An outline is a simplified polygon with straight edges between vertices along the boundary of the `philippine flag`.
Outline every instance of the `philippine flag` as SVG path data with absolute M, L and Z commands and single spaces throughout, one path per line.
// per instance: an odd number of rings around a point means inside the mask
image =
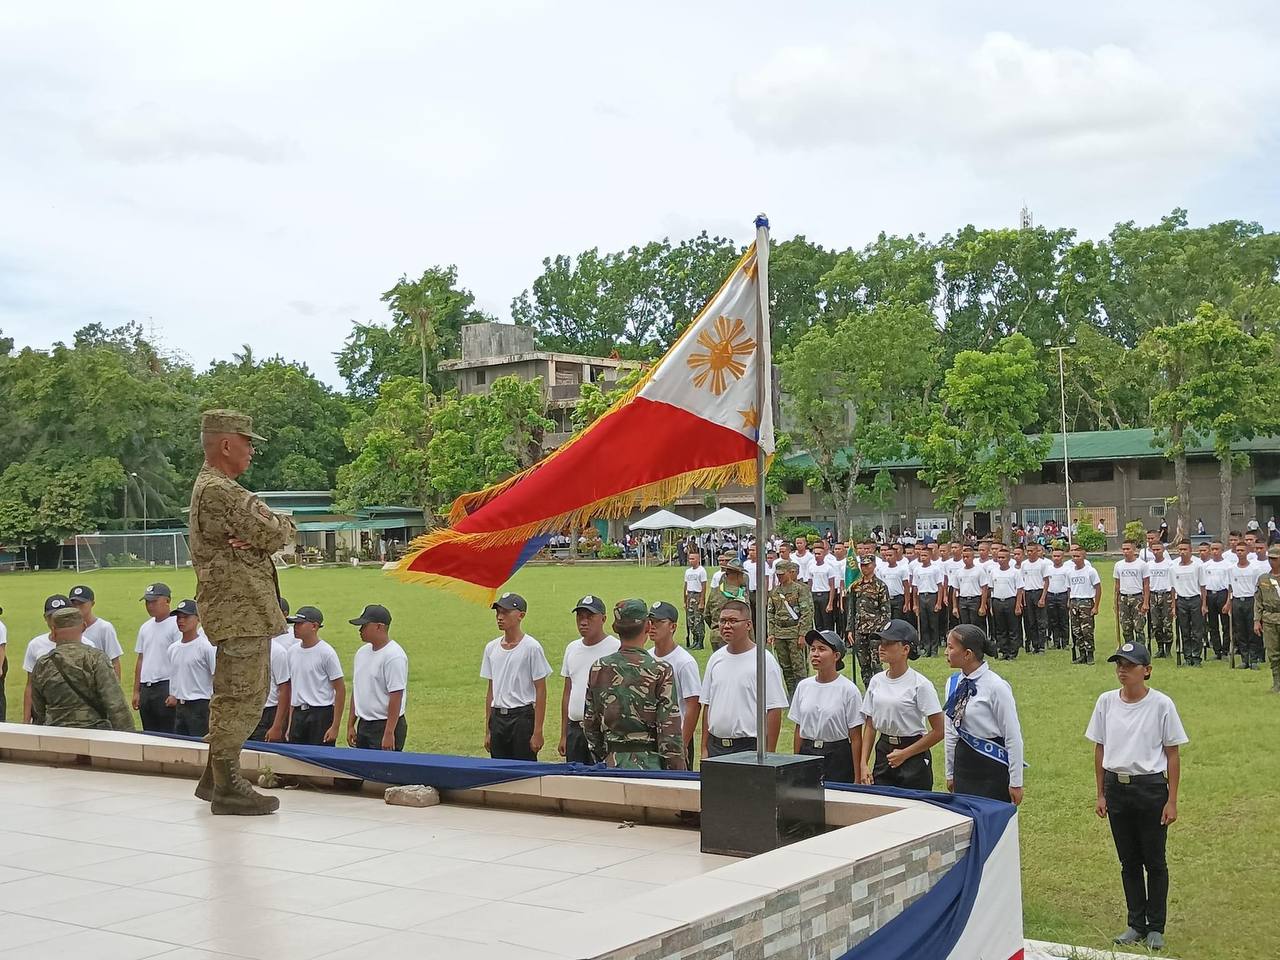
M 497 485 L 459 498 L 451 507 L 449 528 L 433 531 L 416 540 L 392 573 L 403 579 L 441 586 L 479 602 L 490 603 L 505 582 L 558 532 L 576 532 L 593 519 L 625 517 L 638 508 L 669 503 L 693 489 L 712 489 L 730 482 L 755 483 L 757 446 L 770 458 L 774 448 L 768 323 L 761 324 L 761 302 L 767 300 L 767 232 L 763 228 L 722 286 L 662 358 L 609 411 L 539 463 Z

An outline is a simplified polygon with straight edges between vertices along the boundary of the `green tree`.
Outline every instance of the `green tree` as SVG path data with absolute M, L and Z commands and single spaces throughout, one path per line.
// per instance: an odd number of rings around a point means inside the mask
M 619 399 L 637 383 L 644 372 L 643 367 L 625 373 L 607 390 L 597 383 L 583 383 L 580 387 L 579 401 L 570 412 L 571 424 L 575 432 L 580 432 L 610 409 Z
M 422 510 L 428 526 L 434 526 L 437 501 L 432 490 L 428 468 L 428 444 L 431 436 L 428 413 L 424 401 L 425 387 L 414 377 L 396 377 L 384 381 L 373 409 L 369 413 L 358 412 L 344 430 L 344 441 L 354 459 L 337 469 L 337 501 L 340 508 L 348 511 L 372 504 L 413 505 Z
M 112 511 L 115 495 L 125 484 L 125 474 L 118 460 L 108 456 L 63 463 L 28 461 L 9 465 L 0 476 L 0 542 L 35 544 L 43 563 L 52 563 L 62 541 L 67 537 L 99 529 Z
M 861 249 L 840 254 L 831 270 L 820 279 L 820 292 L 831 310 L 839 315 L 870 308 L 880 303 L 901 303 L 916 304 L 932 309 L 938 298 L 938 249 L 922 235 L 890 236 L 882 232 L 874 242 Z

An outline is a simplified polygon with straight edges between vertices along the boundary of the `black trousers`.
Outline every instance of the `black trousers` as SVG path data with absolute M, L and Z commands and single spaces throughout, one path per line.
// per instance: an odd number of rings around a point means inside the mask
M 1068 605 L 1069 592 L 1065 591 L 1060 593 L 1048 593 L 1046 598 L 1045 621 L 1054 649 L 1063 649 L 1067 647 L 1070 635 Z
M 1262 637 L 1254 632 L 1253 626 L 1255 597 L 1233 598 L 1231 604 L 1231 627 L 1236 651 L 1246 665 L 1263 662 Z
M 1177 627 L 1180 634 L 1184 661 L 1193 664 L 1201 662 L 1203 651 L 1205 619 L 1201 609 L 1201 597 L 1177 597 L 1176 602 Z
M 824 782 L 834 782 L 851 783 L 855 781 L 851 743 L 848 737 L 837 741 L 816 741 L 809 739 L 802 739 L 799 754 L 807 756 L 818 756 L 823 758 L 823 771 L 822 778 Z
M 838 594 L 835 605 L 834 618 L 834 629 L 843 639 L 848 629 L 849 620 L 847 607 L 851 601 L 846 595 Z
M 906 747 L 921 739 L 919 735 L 908 737 L 893 737 L 881 734 L 876 743 L 873 770 L 874 783 L 879 786 L 889 786 L 928 791 L 933 789 L 933 771 L 929 750 L 909 758 L 895 769 L 888 764 L 888 756 L 892 751 Z
M 1106 772 L 1104 778 L 1104 789 L 1109 823 L 1120 862 L 1122 882 L 1126 900 L 1129 926 L 1141 934 L 1151 931 L 1165 932 L 1169 880 L 1166 858 L 1167 827 L 1160 824 L 1163 809 L 1168 800 L 1168 786 L 1166 781 L 1120 783 L 1116 773 Z
M 356 748 L 378 750 L 382 749 L 382 740 L 385 730 L 386 720 L 369 720 L 362 718 L 357 718 L 355 744 Z M 407 724 L 405 716 L 400 716 L 394 727 L 394 751 L 403 751 L 407 732 Z
M 258 725 L 248 739 L 251 741 L 265 742 L 268 730 L 273 726 L 277 714 L 278 706 L 273 705 L 269 707 L 265 707 L 261 715 Z
M 1033 652 L 1043 652 L 1046 648 L 1047 637 L 1046 620 L 1046 609 L 1038 606 L 1044 590 L 1024 590 L 1023 603 L 1023 614 L 1024 644 L 1025 648 Z
M 293 707 L 291 717 L 287 742 L 316 745 L 334 745 L 336 740 L 325 740 L 324 736 L 334 722 L 334 705 L 312 707 L 312 706 L 301 705 Z
M 979 617 L 978 611 L 981 603 L 981 596 L 968 597 L 960 596 L 958 602 L 959 624 L 974 624 L 986 629 L 986 617 Z
M 997 598 L 991 600 L 991 611 L 994 624 L 996 644 L 1001 656 L 1012 660 L 1017 657 L 1021 644 L 1021 634 L 1018 617 L 1015 613 L 1016 597 L 1010 598 Z
M 829 630 L 834 628 L 834 613 L 826 611 L 831 595 L 830 591 L 812 592 L 812 599 L 814 611 L 814 622 L 816 630 Z
M 1207 591 L 1208 614 L 1206 620 L 1206 628 L 1207 640 L 1216 656 L 1220 658 L 1227 652 L 1231 635 L 1231 612 L 1223 612 L 1223 607 L 1226 602 L 1229 591 L 1221 590 L 1219 591 Z
M 714 757 L 723 756 L 735 753 L 757 750 L 757 738 L 753 737 L 725 738 L 720 738 L 708 736 L 708 757 Z
M 566 750 L 565 761 L 570 762 L 591 765 L 595 762 L 592 756 L 589 745 L 583 729 L 581 721 L 569 720 L 566 732 Z
M 957 741 L 954 748 L 954 793 L 986 797 L 1010 803 L 1009 786 L 1009 771 L 1007 765 L 981 754 L 961 741 Z M 997 738 L 992 741 L 1003 746 L 1003 738 Z
M 890 599 L 891 619 L 908 619 L 904 613 L 905 595 L 891 596 Z
M 188 736 L 203 737 L 209 732 L 209 700 L 191 700 L 184 702 L 179 702 L 174 709 L 175 713 L 174 733 Z
M 934 656 L 940 646 L 942 635 L 942 612 L 935 609 L 937 598 L 937 593 L 920 593 L 918 597 L 919 608 L 918 619 L 918 627 L 921 651 L 925 656 Z
M 141 684 L 139 694 L 139 714 L 144 732 L 173 733 L 176 719 L 175 708 L 164 705 L 169 693 L 169 680 Z
M 534 705 L 529 704 L 518 708 L 492 708 L 489 717 L 490 754 L 493 759 L 506 759 L 537 760 L 537 755 L 530 746 L 535 716 Z

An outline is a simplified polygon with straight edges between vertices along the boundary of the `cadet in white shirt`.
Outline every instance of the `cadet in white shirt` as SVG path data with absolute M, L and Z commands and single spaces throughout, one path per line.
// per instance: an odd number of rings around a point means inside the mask
M 157 582 L 148 585 L 142 597 L 149 619 L 139 627 L 135 647 L 136 659 L 132 708 L 138 711 L 144 732 L 173 733 L 175 718 L 174 708 L 165 705 L 169 695 L 170 664 L 168 652 L 171 645 L 180 639 L 181 634 L 175 621 L 171 617 L 171 590 L 166 584 Z
M 812 563 L 810 567 L 810 585 L 814 610 L 815 629 L 828 631 L 834 627 L 836 604 L 839 592 L 838 581 L 841 574 L 833 558 L 828 554 L 825 542 L 818 542 L 814 547 Z
M 1022 615 L 1025 643 L 1032 654 L 1043 654 L 1047 648 L 1048 636 L 1044 584 L 1051 562 L 1043 556 L 1042 545 L 1032 542 L 1027 549 L 1029 554 L 1019 567 L 1022 577 Z
M 944 736 L 943 712 L 935 690 L 929 681 L 909 666 L 909 661 L 919 657 L 917 632 L 905 621 L 893 620 L 879 634 L 879 657 L 886 670 L 874 674 L 868 684 L 861 712 L 864 719 L 860 783 L 932 791 L 934 782 L 930 751 Z
M 323 613 L 315 606 L 301 606 L 294 615 L 287 618 L 300 642 L 289 651 L 289 661 L 291 704 L 288 726 L 288 743 L 335 746 L 346 698 L 344 674 L 337 652 L 318 635 L 323 623 Z
M 23 668 L 27 675 L 24 691 L 23 710 L 21 722 L 41 724 L 44 719 L 34 710 L 32 698 L 32 686 L 31 675 L 38 660 L 54 648 L 52 613 L 71 606 L 69 599 L 62 595 L 53 595 L 45 599 L 44 608 L 44 618 L 50 630 L 35 637 L 28 643 L 23 660 Z M 92 646 L 90 642 L 82 637 L 81 644 Z
M 527 610 L 527 601 L 517 593 L 505 592 L 491 605 L 502 634 L 488 643 L 483 654 L 480 675 L 487 680 L 484 747 L 494 759 L 537 760 L 537 754 L 544 744 L 544 725 L 546 705 L 546 678 L 552 670 L 539 641 L 523 633 L 522 622 Z
M 384 605 L 367 605 L 359 616 L 347 622 L 358 627 L 362 644 L 355 654 L 353 669 L 352 699 L 347 728 L 347 744 L 362 749 L 403 751 L 407 734 L 406 708 L 407 702 L 408 658 L 402 647 L 389 637 L 390 613 Z
M 1084 552 L 1080 545 L 1072 543 L 1071 548 L 1072 563 L 1069 572 L 1069 612 L 1073 653 L 1073 663 L 1093 665 L 1094 661 L 1095 624 L 1100 605 L 1101 589 L 1101 579 L 1094 567 L 1086 562 Z
M 1172 580 L 1174 561 L 1166 555 L 1163 542 L 1157 539 L 1150 546 L 1152 559 L 1146 563 L 1150 589 L 1148 619 L 1151 639 L 1156 642 L 1156 658 L 1163 658 L 1168 656 L 1173 644 L 1174 600 Z
M 719 626 L 724 645 L 712 655 L 706 666 L 700 698 L 703 707 L 702 758 L 757 750 L 757 696 L 755 644 L 752 638 L 750 604 L 740 600 L 729 600 L 721 608 Z M 766 688 L 764 692 L 766 712 L 766 748 L 770 753 L 776 750 L 783 710 L 788 704 L 781 670 L 771 651 L 766 651 Z
M 1230 569 L 1235 563 L 1235 557 L 1225 558 L 1223 552 L 1223 543 L 1215 540 L 1210 546 L 1210 557 L 1204 563 L 1206 580 L 1207 624 L 1207 638 L 1217 660 L 1222 660 L 1226 654 L 1231 641 L 1230 624 L 1231 607 L 1230 602 L 1229 581 Z
M 798 565 L 799 571 L 797 581 L 808 585 L 812 578 L 812 568 L 814 561 L 814 554 L 808 550 L 808 542 L 806 536 L 796 536 L 795 541 L 795 549 L 789 559 Z
M 909 612 L 909 605 L 907 601 L 907 594 L 910 588 L 910 571 L 907 564 L 901 560 L 896 546 L 890 545 L 887 549 L 889 556 L 883 567 L 877 566 L 876 576 L 885 583 L 889 594 L 891 619 L 904 619 L 904 612 Z
M 1184 538 L 1178 542 L 1179 562 L 1171 569 L 1176 602 L 1177 627 L 1181 653 L 1185 664 L 1190 667 L 1201 666 L 1203 650 L 1205 617 L 1207 612 L 1206 579 L 1202 563 L 1192 555 L 1192 545 Z
M 70 591 L 67 598 L 81 613 L 85 627 L 81 642 L 86 642 L 102 652 L 110 663 L 118 680 L 121 675 L 120 659 L 123 652 L 114 626 L 94 613 L 95 597 L 91 588 L 85 585 L 76 585 Z
M 788 715 L 795 724 L 793 754 L 822 757 L 822 779 L 826 782 L 857 783 L 857 767 L 861 754 L 861 696 L 855 684 L 842 673 L 847 646 L 842 638 L 832 630 L 809 630 L 805 638 L 816 675 L 806 677 L 797 684 Z
M 704 648 L 705 626 L 702 615 L 707 599 L 708 579 L 705 567 L 701 564 L 701 554 L 697 551 L 689 551 L 689 565 L 684 572 L 684 606 L 686 617 L 686 647 L 700 649 Z
M 7 629 L 2 621 L 0 621 L 0 722 L 5 722 L 7 718 L 6 710 L 7 704 L 4 689 L 8 670 L 7 649 Z M 3 608 L 0 608 L 0 614 L 3 614 Z
M 1236 546 L 1237 563 L 1228 568 L 1228 600 L 1231 617 L 1231 641 L 1235 653 L 1240 654 L 1245 669 L 1253 668 L 1253 662 L 1262 660 L 1262 651 L 1256 648 L 1256 640 L 1253 631 L 1255 601 L 1259 579 L 1264 573 L 1257 568 L 1248 553 L 1245 544 L 1241 543 Z
M 962 564 L 954 571 L 955 577 L 950 580 L 953 619 L 963 624 L 982 624 L 986 623 L 989 595 L 992 582 L 988 569 L 975 561 L 973 548 L 967 545 L 962 548 Z
M 601 658 L 617 652 L 621 646 L 619 638 L 605 634 L 605 604 L 599 596 L 587 595 L 580 599 L 573 609 L 579 637 L 567 645 L 563 658 L 561 675 L 564 679 L 561 708 L 561 732 L 557 752 L 568 761 L 588 765 L 595 762 L 582 727 L 588 680 L 593 666 Z
M 944 710 L 948 718 L 945 728 L 945 764 L 947 787 L 950 792 L 981 796 L 1021 804 L 1023 796 L 1023 740 L 1015 703 L 1010 685 L 991 670 L 984 658 L 989 649 L 986 634 L 976 625 L 962 624 L 950 630 L 947 640 L 948 663 L 958 670 L 948 681 L 948 695 Z
M 181 602 L 171 613 L 180 631 L 180 640 L 169 647 L 169 656 L 171 677 L 166 705 L 175 710 L 174 733 L 194 737 L 204 737 L 209 731 L 209 704 L 213 691 L 213 676 L 216 666 L 216 651 L 201 629 L 195 600 L 188 599 Z
M 1113 942 L 1126 945 L 1142 942 L 1151 950 L 1163 949 L 1169 879 L 1165 852 L 1168 826 L 1177 820 L 1177 803 L 1180 780 L 1180 745 L 1189 742 L 1176 708 L 1168 696 L 1146 686 L 1151 674 L 1151 657 L 1141 643 L 1125 643 L 1109 660 L 1115 663 L 1121 689 L 1104 692 L 1099 697 L 1084 736 L 1095 744 L 1096 814 L 1108 819 L 1119 859 L 1127 909 L 1128 928 Z
M 1064 562 L 1065 552 L 1060 548 L 1055 547 L 1052 551 L 1052 559 L 1044 569 L 1045 577 L 1044 593 L 1040 602 L 1044 605 L 1048 630 L 1055 649 L 1066 649 L 1070 635 L 1069 620 L 1070 576 L 1072 565 Z
M 912 608 L 916 611 L 919 625 L 919 643 L 924 655 L 931 657 L 935 655 L 941 642 L 943 612 L 946 606 L 947 582 L 947 562 L 939 560 L 935 562 L 927 546 L 918 545 L 916 565 L 911 577 Z
M 666 663 L 672 668 L 675 688 L 674 695 L 680 709 L 682 734 L 686 752 L 686 769 L 693 770 L 694 739 L 700 714 L 701 677 L 698 663 L 687 650 L 678 646 L 675 641 L 678 611 L 674 605 L 666 602 L 655 602 L 650 608 L 648 619 L 649 636 L 653 644 L 653 654 L 655 658 Z
M 1125 540 L 1122 545 L 1122 559 L 1115 564 L 1113 571 L 1116 610 L 1121 642 L 1132 643 L 1139 641 L 1149 604 L 1149 579 L 1147 573 L 1147 564 L 1137 558 L 1137 545 L 1131 540 Z
M 299 642 L 294 635 L 292 626 L 287 623 L 283 633 L 272 638 L 269 659 L 269 685 L 264 707 L 259 723 L 249 738 L 254 741 L 283 742 L 287 729 L 288 704 L 291 699 L 291 676 L 289 670 L 289 650 Z M 279 603 L 281 611 L 288 618 L 290 611 L 288 601 L 281 596 Z
M 991 617 L 994 627 L 995 644 L 1001 659 L 1015 660 L 1021 646 L 1020 618 L 1022 573 L 1010 564 L 1010 552 L 1008 547 L 1002 544 L 996 548 L 997 561 L 991 575 Z

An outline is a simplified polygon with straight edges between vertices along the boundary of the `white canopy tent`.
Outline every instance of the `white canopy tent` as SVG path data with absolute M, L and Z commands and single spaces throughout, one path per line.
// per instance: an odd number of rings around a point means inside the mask
M 715 529 L 719 530 L 732 529 L 755 528 L 755 519 L 731 508 L 723 507 L 697 520 L 691 522 L 691 526 L 696 529 Z
M 661 509 L 628 525 L 631 530 L 655 530 L 678 529 L 691 529 L 695 526 L 693 522 L 670 511 Z

